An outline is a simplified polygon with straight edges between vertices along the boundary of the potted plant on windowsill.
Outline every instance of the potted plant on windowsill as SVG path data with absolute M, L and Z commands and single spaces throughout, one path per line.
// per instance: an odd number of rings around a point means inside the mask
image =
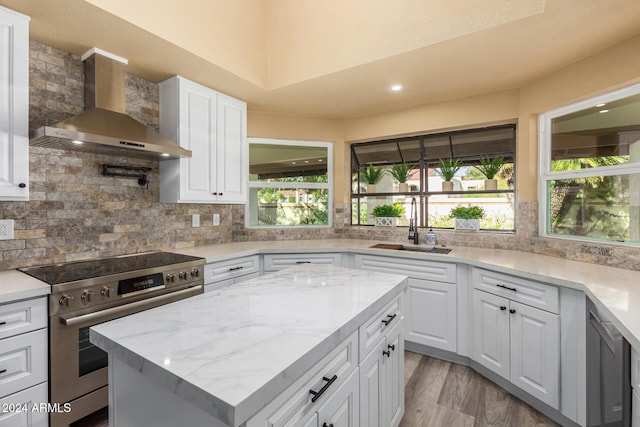
M 479 206 L 467 205 L 469 206 L 459 206 L 452 209 L 449 216 L 454 219 L 454 228 L 457 230 L 462 230 L 477 231 L 480 229 L 479 224 L 479 220 L 484 217 L 485 213 L 484 209 Z
M 484 187 L 485 190 L 497 190 L 497 180 L 493 178 L 500 171 L 502 167 L 505 163 L 505 160 L 500 156 L 493 157 L 495 158 L 483 157 L 480 160 L 480 165 L 474 167 L 477 169 L 485 176 Z
M 374 207 L 372 213 L 375 218 L 375 226 L 379 226 L 394 227 L 397 225 L 397 218 L 402 216 L 405 210 L 399 203 L 395 203 L 391 205 L 379 205 Z
M 409 192 L 409 186 L 407 182 L 410 172 L 414 167 L 414 165 L 409 165 L 405 162 L 392 166 L 392 168 L 389 172 L 393 178 L 397 180 L 399 184 L 399 192 Z
M 360 174 L 361 180 L 367 184 L 367 193 L 376 193 L 376 185 L 382 177 L 384 170 L 380 167 L 376 167 L 372 164 L 369 164 L 368 167 L 362 168 Z
M 442 184 L 442 191 L 453 191 L 453 182 L 451 181 L 456 172 L 461 168 L 462 164 L 460 159 L 450 159 L 452 158 L 444 160 L 439 158 L 439 168 L 435 171 L 445 180 Z

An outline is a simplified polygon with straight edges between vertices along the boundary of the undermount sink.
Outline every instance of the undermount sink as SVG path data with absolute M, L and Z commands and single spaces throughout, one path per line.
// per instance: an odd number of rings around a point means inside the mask
M 445 247 L 433 247 L 417 246 L 397 244 L 388 244 L 380 243 L 369 247 L 372 248 L 383 249 L 398 250 L 402 250 L 420 252 L 428 253 L 447 254 L 453 250 Z

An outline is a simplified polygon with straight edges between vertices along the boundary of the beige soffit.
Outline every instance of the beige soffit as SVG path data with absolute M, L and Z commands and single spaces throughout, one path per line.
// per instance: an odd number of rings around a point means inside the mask
M 640 33 L 640 2 L 635 0 L 410 0 L 399 2 L 376 0 L 325 0 L 321 1 L 277 0 L 169 0 L 161 2 L 146 0 L 123 2 L 108 0 L 0 0 L 0 4 L 31 16 L 31 38 L 77 54 L 95 46 L 130 59 L 129 71 L 154 81 L 178 74 L 247 101 L 251 110 L 337 118 L 361 116 L 515 88 Z M 394 83 L 402 83 L 406 90 L 392 94 L 387 88 Z

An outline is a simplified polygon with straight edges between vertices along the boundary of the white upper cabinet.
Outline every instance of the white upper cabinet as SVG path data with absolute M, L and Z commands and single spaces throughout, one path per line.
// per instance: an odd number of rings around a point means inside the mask
M 246 103 L 223 94 L 178 76 L 160 83 L 160 132 L 165 136 L 175 141 L 182 147 L 192 151 L 192 157 L 164 161 L 160 161 L 160 201 L 165 202 L 209 203 L 246 203 L 248 172 L 248 144 L 246 132 Z
M 28 200 L 29 194 L 28 182 L 29 177 L 28 116 L 28 45 L 29 17 L 17 13 L 0 6 L 0 201 L 21 201 Z

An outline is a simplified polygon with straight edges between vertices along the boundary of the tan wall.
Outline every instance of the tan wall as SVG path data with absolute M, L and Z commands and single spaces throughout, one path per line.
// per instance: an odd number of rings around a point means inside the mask
M 538 152 L 537 120 L 540 113 L 626 86 L 640 81 L 640 34 L 601 52 L 530 83 L 518 89 L 430 105 L 378 115 L 345 120 L 342 124 L 332 121 L 255 113 L 249 115 L 249 136 L 328 140 L 336 141 L 335 158 L 335 202 L 349 202 L 349 167 L 348 142 L 382 139 L 402 135 L 450 130 L 517 121 L 518 126 L 516 151 L 517 155 L 517 193 L 519 202 L 537 201 Z

